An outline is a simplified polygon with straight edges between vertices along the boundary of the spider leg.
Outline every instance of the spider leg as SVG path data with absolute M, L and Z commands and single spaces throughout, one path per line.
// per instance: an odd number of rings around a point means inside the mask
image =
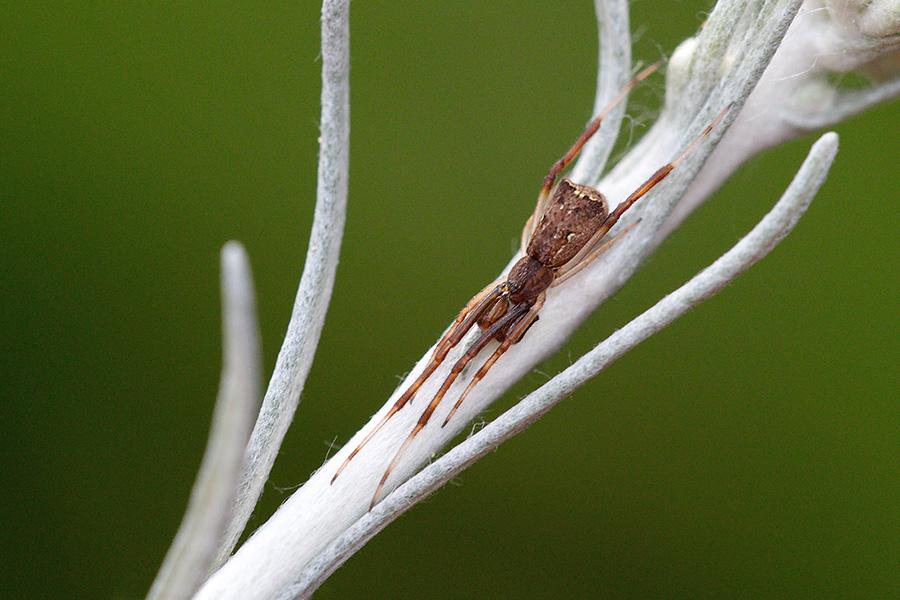
M 517 323 L 529 310 L 534 303 L 524 302 L 515 306 L 502 318 L 485 331 L 457 362 L 454 366 L 439 390 L 423 412 L 413 429 L 396 453 L 384 474 L 375 491 L 370 505 L 370 509 L 374 506 L 382 488 L 390 474 L 410 444 L 427 423 L 449 388 L 463 369 L 500 331 Z
M 331 480 L 332 484 L 344 469 L 357 454 L 392 417 L 410 401 L 421 386 L 443 362 L 447 354 L 465 335 L 475 324 L 479 318 L 493 307 L 500 298 L 504 288 L 504 282 L 497 285 L 495 281 L 470 300 L 457 317 L 454 323 L 438 343 L 428 364 L 420 375 L 398 399 L 392 407 L 378 423 L 363 439 L 338 468 Z
M 716 116 L 714 120 L 672 161 L 659 169 L 652 175 L 635 191 L 631 194 L 609 215 L 603 226 L 610 230 L 626 210 L 659 183 L 682 161 L 695 150 L 702 141 L 725 116 L 730 110 L 734 103 L 732 102 Z
M 633 227 L 638 223 L 636 222 L 630 225 L 613 239 L 592 250 L 593 246 L 599 243 L 609 230 L 617 223 L 619 219 L 631 206 L 665 178 L 677 165 L 689 155 L 724 117 L 732 107 L 732 103 L 719 113 L 713 121 L 673 160 L 659 169 L 654 173 L 622 202 L 616 208 L 607 218 L 592 238 L 576 256 L 569 263 L 558 270 L 553 285 L 558 285 L 577 273 L 598 257 Z
M 524 251 L 546 207 L 547 200 L 558 175 L 572 162 L 587 142 L 596 132 L 604 119 L 618 103 L 622 101 L 635 86 L 659 68 L 663 61 L 658 61 L 642 71 L 617 94 L 615 98 L 592 120 L 567 153 L 552 166 L 548 174 L 544 179 L 533 214 L 526 223 L 522 237 L 522 251 Z
M 445 419 L 441 426 L 446 426 L 449 421 L 474 387 L 487 373 L 497 360 L 508 350 L 511 345 L 519 342 L 538 318 L 538 314 L 544 303 L 545 295 L 542 293 L 529 311 L 509 332 L 504 340 L 491 356 L 481 367 L 472 379 Z
M 591 244 L 586 245 L 584 249 L 575 256 L 572 260 L 557 271 L 557 275 L 551 286 L 554 287 L 564 282 L 579 272 L 611 247 L 640 222 L 636 221 L 629 225 L 612 239 L 604 243 L 595 249 L 591 250 Z M 597 244 L 608 232 L 609 228 L 604 224 L 595 236 Z M 583 252 L 586 249 L 590 251 L 587 253 Z

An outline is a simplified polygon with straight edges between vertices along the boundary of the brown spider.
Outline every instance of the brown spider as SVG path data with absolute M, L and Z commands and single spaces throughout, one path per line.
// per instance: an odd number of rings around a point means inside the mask
M 470 392 L 511 345 L 519 342 L 537 319 L 545 300 L 546 290 L 568 280 L 602 254 L 635 224 L 631 225 L 611 240 L 601 243 L 607 233 L 633 204 L 669 174 L 702 140 L 719 122 L 731 107 L 726 108 L 677 158 L 657 171 L 610 213 L 606 199 L 599 191 L 564 178 L 554 187 L 557 177 L 574 159 L 615 105 L 624 98 L 633 87 L 657 69 L 659 62 L 640 72 L 587 127 L 568 152 L 552 166 L 541 187 L 534 213 L 527 221 L 522 236 L 523 257 L 513 266 L 508 275 L 493 282 L 471 299 L 439 342 L 424 370 L 342 463 L 332 478 L 332 484 L 353 458 L 390 419 L 411 400 L 422 385 L 444 361 L 448 353 L 477 325 L 483 332 L 457 361 L 388 466 L 374 494 L 370 508 L 374 505 L 388 477 L 411 442 L 424 427 L 450 387 L 465 367 L 493 340 L 500 344 L 472 378 L 443 422 L 444 427 Z

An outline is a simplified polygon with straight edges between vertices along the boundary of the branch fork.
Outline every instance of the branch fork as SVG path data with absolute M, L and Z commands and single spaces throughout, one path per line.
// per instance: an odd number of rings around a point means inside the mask
M 720 0 L 697 36 L 681 43 L 668 64 L 665 104 L 658 121 L 615 167 L 606 173 L 606 163 L 624 115 L 624 103 L 612 110 L 571 171 L 571 180 L 599 189 L 615 205 L 659 167 L 669 162 L 729 104 L 735 104 L 723 123 L 611 232 L 634 226 L 612 249 L 548 294 L 540 318 L 521 342 L 513 345 L 469 395 L 448 427 L 440 426 L 453 402 L 445 403 L 396 466 L 384 489 L 394 491 L 369 511 L 371 495 L 392 456 L 419 416 L 421 404 L 399 412 L 379 431 L 332 484 L 336 469 L 429 362 L 430 349 L 374 418 L 280 507 L 233 556 L 229 556 L 255 505 L 298 401 L 321 330 L 333 283 L 346 209 L 349 129 L 349 0 L 324 0 L 322 14 L 323 89 L 318 199 L 309 250 L 289 329 L 249 444 L 245 427 L 227 428 L 216 451 L 243 456 L 243 469 L 227 468 L 215 476 L 219 499 L 236 497 L 215 513 L 213 523 L 227 522 L 223 534 L 197 528 L 172 550 L 149 597 L 206 599 L 305 598 L 356 550 L 399 515 L 502 442 L 529 425 L 618 357 L 729 283 L 766 254 L 793 228 L 826 176 L 837 149 L 837 135 L 828 132 L 818 140 L 779 203 L 743 240 L 709 267 L 599 345 L 490 424 L 421 470 L 466 425 L 512 385 L 560 347 L 577 326 L 630 278 L 642 262 L 679 223 L 754 153 L 806 132 L 828 126 L 900 93 L 900 11 L 897 0 Z M 605 106 L 632 76 L 627 0 L 596 0 L 600 43 L 596 112 Z M 253 310 L 234 310 L 237 303 L 246 308 L 248 295 L 229 293 L 226 282 L 225 314 L 243 314 L 238 336 L 226 335 L 226 358 L 238 356 L 248 365 L 256 364 Z M 419 390 L 417 398 L 430 399 L 468 342 L 463 341 Z M 241 288 L 253 292 L 242 251 L 230 244 L 226 252 Z M 841 73 L 862 73 L 873 83 L 865 89 L 845 90 L 830 82 Z M 238 384 L 245 407 L 255 405 L 254 368 L 245 368 Z M 182 557 L 202 548 L 202 562 L 185 564 L 187 576 L 170 576 Z M 454 385 L 461 390 L 481 365 L 479 357 Z M 196 497 L 207 498 L 211 483 L 198 478 Z

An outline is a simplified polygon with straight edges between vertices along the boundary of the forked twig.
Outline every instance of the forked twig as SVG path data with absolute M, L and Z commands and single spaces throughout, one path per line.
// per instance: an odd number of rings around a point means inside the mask
M 335 485 L 329 485 L 337 465 L 352 451 L 353 445 L 341 451 L 288 500 L 203 587 L 197 599 L 304 597 L 351 552 L 411 505 L 486 452 L 501 437 L 531 421 L 548 409 L 548 399 L 565 397 L 600 364 L 606 364 L 667 322 L 665 315 L 688 309 L 699 288 L 688 294 L 679 291 L 605 342 L 582 360 L 463 445 L 456 448 L 403 485 L 367 514 L 372 489 L 390 456 L 378 439 L 356 460 L 354 473 L 347 472 Z M 573 170 L 574 178 L 602 188 L 611 197 L 625 197 L 655 165 L 664 163 L 731 99 L 737 99 L 736 114 L 781 41 L 800 4 L 799 0 L 719 1 L 700 35 L 681 46 L 669 65 L 665 108 L 660 120 L 598 185 L 609 148 L 605 143 L 596 153 L 589 147 Z M 707 153 L 701 147 L 638 208 L 642 224 L 568 286 L 562 286 L 546 301 L 538 328 L 553 324 L 553 335 L 539 349 L 526 338 L 492 369 L 489 378 L 474 391 L 453 422 L 466 421 L 561 343 L 580 321 L 624 282 L 658 244 L 681 205 L 692 205 L 710 193 L 710 185 L 693 185 L 685 196 L 688 183 L 694 180 Z M 758 136 L 753 127 L 768 118 L 776 135 L 801 120 L 782 120 L 766 108 L 773 105 L 786 106 L 793 97 L 778 86 L 792 75 L 792 54 L 788 50 L 780 61 L 778 74 L 770 80 L 751 118 L 743 119 L 743 136 L 727 143 L 735 134 L 735 127 L 720 148 L 714 167 L 716 183 L 759 149 L 777 143 L 783 138 Z M 606 29 L 601 24 L 601 56 L 607 61 L 628 55 L 627 3 L 622 0 L 598 1 L 598 15 L 614 14 L 610 21 L 625 25 Z M 395 480 L 408 475 L 442 447 L 452 433 L 433 426 L 421 436 L 397 470 Z M 412 424 L 405 413 L 382 430 L 402 440 Z M 785 44 L 795 51 L 811 38 L 822 39 L 812 27 L 809 34 L 796 31 Z M 613 70 L 606 61 L 600 75 L 628 72 L 630 60 L 621 60 Z M 458 347 L 434 381 L 440 383 L 460 352 Z M 761 246 L 745 246 L 751 249 L 742 259 L 758 259 Z M 827 136 L 814 147 L 813 154 L 836 141 Z M 618 109 L 610 115 L 611 129 L 617 129 Z M 411 376 L 413 380 L 428 361 L 426 357 Z M 429 380 L 421 395 L 434 393 Z M 605 124 L 597 137 L 610 135 Z M 613 30 L 624 33 L 618 38 L 607 35 Z M 852 48 L 832 55 L 846 57 Z M 371 430 L 376 418 L 358 437 Z M 610 93 L 607 86 L 598 96 Z M 598 284 L 598 275 L 607 278 Z
M 754 228 L 729 251 L 678 289 L 647 310 L 510 409 L 397 488 L 330 545 L 303 572 L 295 584 L 286 589 L 285 597 L 305 599 L 335 570 L 370 539 L 405 511 L 445 484 L 469 466 L 527 427 L 582 385 L 631 349 L 722 289 L 770 252 L 796 225 L 825 179 L 836 154 L 838 145 L 837 134 L 829 133 L 822 136 L 812 147 L 805 161 L 778 203 Z
M 456 362 L 387 467 L 374 492 L 370 506 L 374 506 L 389 476 L 416 436 L 425 428 L 434 412 L 460 373 L 493 339 L 500 343 L 471 379 L 443 421 L 442 427 L 447 424 L 477 383 L 482 380 L 497 361 L 514 344 L 518 343 L 537 319 L 549 289 L 563 283 L 603 254 L 637 222 L 610 241 L 602 241 L 626 211 L 677 167 L 719 123 L 732 107 L 730 103 L 677 157 L 656 171 L 610 213 L 606 198 L 596 190 L 564 179 L 554 188 L 556 178 L 578 154 L 612 108 L 608 107 L 591 123 L 567 153 L 553 165 L 540 191 L 537 204 L 541 210 L 539 219 L 530 218 L 524 229 L 529 235 L 523 237 L 522 257 L 499 284 L 491 284 L 471 300 L 439 343 L 428 366 L 395 403 L 391 409 L 344 461 L 331 479 L 332 483 L 359 451 L 415 394 L 420 387 L 443 362 L 447 354 L 476 325 L 484 330 Z M 631 87 L 655 70 L 655 64 L 641 73 L 613 102 L 619 102 Z

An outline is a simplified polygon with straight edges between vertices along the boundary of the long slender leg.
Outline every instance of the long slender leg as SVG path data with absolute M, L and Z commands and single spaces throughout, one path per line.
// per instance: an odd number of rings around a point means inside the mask
M 370 508 L 373 507 L 388 477 L 412 441 L 426 425 L 445 394 L 460 373 L 470 361 L 476 357 L 480 352 L 500 331 L 515 325 L 530 309 L 533 303 L 524 302 L 515 306 L 500 320 L 485 331 L 457 362 L 434 397 L 425 409 L 411 432 L 396 453 L 386 470 L 374 493 Z
M 558 285 L 580 271 L 603 253 L 637 223 L 631 225 L 612 240 L 603 244 L 595 249 L 593 249 L 616 223 L 619 219 L 631 206 L 665 178 L 680 162 L 686 158 L 725 116 L 732 106 L 730 103 L 673 161 L 659 169 L 621 203 L 616 208 L 607 218 L 592 238 L 576 256 L 569 263 L 558 270 L 553 285 Z
M 593 249 L 616 223 L 625 211 L 669 174 L 682 160 L 688 156 L 722 119 L 730 109 L 729 104 L 702 133 L 671 162 L 658 170 L 610 214 L 592 238 L 572 260 L 557 271 L 553 286 L 559 285 L 576 274 L 606 251 L 638 223 L 633 223 L 612 239 Z M 477 382 L 481 380 L 487 372 L 512 343 L 516 343 L 538 315 L 535 309 L 530 321 L 528 316 L 521 321 L 514 331 L 525 325 L 516 339 L 512 331 L 494 353 L 483 365 L 472 379 L 441 425 L 445 426 Z M 546 194 L 552 186 L 556 176 L 577 154 L 586 141 L 595 133 L 602 119 L 617 102 L 618 98 L 588 127 L 569 152 L 555 164 L 545 180 L 545 185 L 540 192 L 545 200 Z M 640 74 L 620 95 L 626 93 L 638 82 L 657 68 L 658 62 Z M 537 213 L 529 219 L 526 229 L 535 222 Z M 536 307 L 538 311 L 543 304 L 544 297 L 542 294 Z
M 572 260 L 557 271 L 557 275 L 550 287 L 554 287 L 564 282 L 579 272 L 611 247 L 632 229 L 640 221 L 636 221 L 629 225 L 612 239 L 605 242 L 595 249 L 586 254 L 579 252 Z M 609 228 L 604 225 L 605 231 L 596 239 L 601 240 Z
M 545 294 L 541 294 L 529 312 L 515 326 L 507 335 L 501 344 L 473 377 L 445 419 L 441 426 L 446 426 L 454 414 L 477 383 L 483 378 L 498 359 L 514 344 L 519 342 L 530 327 L 538 319 L 538 313 L 544 304 Z
M 547 199 L 559 173 L 565 169 L 579 153 L 588 140 L 595 134 L 604 119 L 618 103 L 622 101 L 635 86 L 659 68 L 663 61 L 658 61 L 642 71 L 618 93 L 616 97 L 592 120 L 567 153 L 554 164 L 544 179 L 532 217 L 526 223 L 522 237 L 522 252 L 527 246 L 528 242 L 542 215 L 546 206 Z
M 437 344 L 430 361 L 421 374 L 399 398 L 388 412 L 347 457 L 334 474 L 331 480 L 332 484 L 353 458 L 392 417 L 410 401 L 421 386 L 442 363 L 449 351 L 456 346 L 482 315 L 489 311 L 498 300 L 503 289 L 504 283 L 497 285 L 492 284 L 473 297 L 456 319 L 454 324 Z
M 659 169 L 634 192 L 627 197 L 608 217 L 604 224 L 607 229 L 611 229 L 622 215 L 629 208 L 639 199 L 665 178 L 674 168 L 692 152 L 732 108 L 733 102 L 721 111 L 716 117 L 676 158 L 666 165 Z

